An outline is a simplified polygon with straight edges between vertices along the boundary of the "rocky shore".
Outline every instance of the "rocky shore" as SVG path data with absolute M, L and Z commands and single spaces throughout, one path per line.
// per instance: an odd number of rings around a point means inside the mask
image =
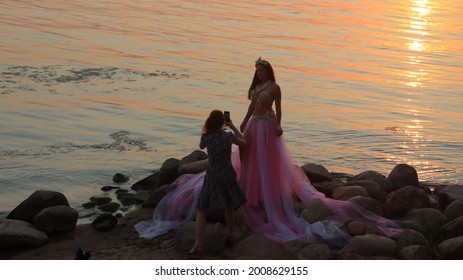
M 340 200 L 350 200 L 379 215 L 393 220 L 405 229 L 397 239 L 387 238 L 374 226 L 334 216 L 319 200 L 306 205 L 296 199 L 294 205 L 301 218 L 311 223 L 323 220 L 340 220 L 353 237 L 344 248 L 333 247 L 327 244 L 296 240 L 280 245 L 250 231 L 237 210 L 236 215 L 236 233 L 237 241 L 233 247 L 227 247 L 222 212 L 209 212 L 204 249 L 203 259 L 296 259 L 329 260 L 359 259 L 363 260 L 378 259 L 420 260 L 441 259 L 463 259 L 463 185 L 439 186 L 421 182 L 414 167 L 406 164 L 397 164 L 387 176 L 371 170 L 354 175 L 330 172 L 325 167 L 310 162 L 300 167 L 317 189 L 328 197 Z M 158 171 L 124 189 L 116 185 L 121 182 L 125 182 L 130 179 L 124 174 L 115 174 L 113 178 L 115 186 L 103 186 L 101 195 L 93 196 L 82 207 L 94 213 L 89 224 L 78 224 L 78 220 L 88 215 L 69 206 L 67 199 L 62 193 L 40 190 L 35 192 L 9 213 L 6 219 L 0 219 L 0 258 L 25 260 L 44 259 L 75 259 L 77 249 L 81 248 L 86 255 L 80 254 L 77 258 L 138 260 L 157 259 L 185 259 L 185 253 L 194 243 L 194 220 L 169 233 L 150 240 L 140 239 L 132 226 L 139 221 L 150 219 L 157 204 L 168 191 L 170 186 L 180 175 L 199 173 L 207 168 L 207 154 L 201 151 L 195 151 L 181 159 L 167 159 Z M 121 215 L 120 209 L 131 209 Z

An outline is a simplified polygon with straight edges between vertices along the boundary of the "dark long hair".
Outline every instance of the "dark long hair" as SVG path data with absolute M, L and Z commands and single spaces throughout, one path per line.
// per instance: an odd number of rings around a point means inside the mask
M 214 132 L 222 128 L 225 120 L 223 112 L 219 110 L 213 110 L 208 117 L 205 122 L 202 131 L 204 133 L 209 133 Z
M 259 82 L 259 80 L 257 76 L 257 70 L 256 68 L 254 75 L 251 86 L 250 87 L 248 91 L 248 99 L 251 99 L 251 93 L 255 88 Z M 276 81 L 273 68 L 269 62 L 266 62 L 267 65 L 262 64 L 258 64 L 264 66 L 270 77 L 270 79 L 273 83 L 274 82 Z M 257 69 L 257 64 L 256 67 Z

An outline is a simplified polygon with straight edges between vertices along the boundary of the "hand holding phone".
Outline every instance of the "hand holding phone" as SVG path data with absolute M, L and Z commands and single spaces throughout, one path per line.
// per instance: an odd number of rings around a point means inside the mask
M 229 122 L 230 120 L 230 112 L 228 111 L 224 111 L 225 122 Z

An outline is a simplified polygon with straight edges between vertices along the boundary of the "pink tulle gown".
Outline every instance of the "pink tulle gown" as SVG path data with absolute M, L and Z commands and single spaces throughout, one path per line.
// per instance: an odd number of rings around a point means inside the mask
M 397 237 L 402 231 L 398 225 L 359 206 L 353 202 L 343 201 L 327 198 L 313 187 L 303 171 L 294 164 L 284 142 L 283 136 L 277 138 L 276 131 L 277 120 L 273 113 L 265 117 L 252 117 L 249 121 L 244 133 L 247 145 L 240 158 L 238 149 L 232 152 L 232 161 L 242 189 L 246 196 L 247 203 L 240 208 L 241 212 L 250 228 L 257 233 L 265 235 L 269 239 L 282 243 L 296 239 L 318 242 L 322 239 L 335 246 L 344 246 L 351 237 L 339 221 L 323 221 L 310 224 L 298 216 L 294 209 L 293 201 L 295 196 L 306 204 L 318 198 L 327 205 L 334 215 L 375 225 L 389 237 Z M 152 238 L 165 233 L 181 224 L 194 219 L 196 202 L 204 179 L 205 172 L 193 175 L 189 174 L 181 176 L 174 182 L 172 190 L 161 200 L 154 212 L 153 220 L 140 222 L 134 226 L 142 238 Z

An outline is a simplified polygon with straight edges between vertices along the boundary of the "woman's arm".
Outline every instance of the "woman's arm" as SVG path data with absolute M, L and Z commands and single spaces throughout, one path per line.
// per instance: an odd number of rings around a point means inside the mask
M 276 127 L 277 136 L 281 136 L 283 133 L 283 131 L 281 127 L 281 120 L 282 116 L 281 103 L 281 90 L 280 88 L 276 83 L 275 86 L 273 89 L 273 96 L 275 101 L 275 105 L 277 121 L 277 129 Z
M 205 135 L 206 134 L 202 134 L 201 137 L 199 144 L 200 149 L 202 149 L 206 148 L 206 144 L 204 143 Z
M 202 149 L 206 148 L 206 145 L 201 142 L 199 144 L 200 149 Z
M 243 121 L 240 126 L 240 131 L 243 132 L 246 126 L 248 121 L 252 115 L 254 111 L 255 107 L 255 100 L 253 99 L 250 104 L 247 111 L 245 118 L 244 117 Z
M 236 128 L 231 120 L 226 124 L 232 129 L 232 130 L 237 137 L 237 143 L 236 143 L 240 148 L 244 148 L 246 146 L 246 142 L 244 137 L 242 133 Z

